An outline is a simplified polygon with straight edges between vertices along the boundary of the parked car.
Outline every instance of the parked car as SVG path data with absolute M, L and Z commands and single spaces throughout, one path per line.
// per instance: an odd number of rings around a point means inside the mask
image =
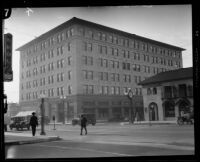
M 29 126 L 30 119 L 32 115 L 33 114 L 31 113 L 35 111 L 23 111 L 24 112 L 19 112 L 16 116 L 12 117 L 11 118 L 11 122 L 9 126 L 11 130 L 14 128 L 16 128 L 17 130 L 21 129 L 22 131 L 24 127 L 25 128 L 29 130 L 30 128 L 30 124 Z
M 9 125 L 11 130 L 14 128 L 18 129 L 17 130 L 21 129 L 22 131 L 23 128 L 27 128 L 29 131 L 30 127 L 30 124 L 29 126 L 30 117 L 32 116 L 20 117 L 16 116 L 18 117 L 12 117 L 11 120 L 11 124 Z
M 76 125 L 79 124 L 80 126 L 80 121 L 81 115 L 85 115 L 85 116 L 87 119 L 87 125 L 90 124 L 95 125 L 96 123 L 96 118 L 95 114 L 85 113 L 80 114 L 77 118 L 72 119 L 72 125 Z

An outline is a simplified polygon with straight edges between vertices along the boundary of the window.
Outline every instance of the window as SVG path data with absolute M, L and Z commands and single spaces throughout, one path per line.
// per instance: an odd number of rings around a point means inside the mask
M 113 36 L 111 35 L 110 34 L 109 38 L 112 43 L 113 41 Z
M 114 64 L 115 62 L 115 67 L 118 68 L 119 68 L 119 61 L 115 61 Z
M 126 93 L 128 93 L 128 87 L 123 87 L 123 91 L 124 95 Z
M 94 92 L 94 86 L 92 85 L 83 85 L 83 94 L 93 94 Z
M 120 94 L 120 87 L 115 87 L 115 94 L 118 95 Z
M 151 95 L 151 88 L 147 88 L 147 95 Z
M 65 67 L 64 66 L 64 59 L 62 59 L 60 60 L 61 64 L 61 68 Z
M 91 53 L 92 49 L 92 43 L 90 43 L 84 42 L 84 50 L 86 51 L 90 51 Z
M 116 74 L 115 77 L 116 75 L 116 79 L 115 79 L 118 83 L 120 80 L 120 74 Z
M 113 43 L 118 44 L 118 40 L 117 37 L 113 37 Z
M 93 38 L 93 32 L 92 31 L 88 31 L 88 34 L 90 38 Z
M 88 71 L 88 79 L 93 80 L 93 71 Z
M 108 86 L 104 86 L 103 91 L 104 94 L 108 94 Z
M 111 73 L 110 77 L 111 79 L 111 81 L 115 81 L 115 73 Z
M 157 94 L 157 88 L 154 87 L 153 90 L 153 94 Z
M 130 70 L 130 63 L 127 63 L 123 62 L 122 65 L 122 69 L 125 70 Z
M 68 59 L 68 65 L 71 65 L 72 63 L 72 56 L 69 56 Z
M 102 40 L 105 41 L 106 41 L 106 34 L 102 34 Z
M 115 93 L 115 87 L 111 87 L 111 95 L 114 95 Z
M 72 94 L 72 86 L 69 85 L 68 88 L 68 94 Z
M 57 37 L 57 42 L 61 42 L 61 35 L 59 33 Z
M 64 33 L 61 33 L 61 40 L 64 40 Z
M 175 117 L 175 107 L 174 103 L 167 101 L 164 103 L 165 110 L 164 108 L 165 117 Z
M 103 60 L 103 67 L 108 67 L 108 60 L 104 59 Z
M 140 69 L 140 65 L 134 64 L 131 66 L 133 67 L 133 71 L 138 71 L 139 73 Z
M 114 65 L 114 61 L 112 60 L 110 60 L 110 64 L 111 68 L 112 68 L 116 67 Z
M 68 79 L 71 80 L 72 75 L 72 71 L 68 71 Z
M 88 94 L 93 94 L 94 92 L 94 86 L 93 85 L 89 85 L 88 88 Z
M 72 47 L 71 43 L 68 43 L 67 46 L 68 51 L 70 51 Z
M 62 46 L 61 45 L 60 50 L 61 56 L 64 52 L 64 47 Z

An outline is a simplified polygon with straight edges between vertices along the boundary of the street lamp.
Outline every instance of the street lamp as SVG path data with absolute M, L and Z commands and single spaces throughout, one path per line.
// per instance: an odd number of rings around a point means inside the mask
M 44 105 L 44 101 L 45 95 L 43 94 L 42 93 L 40 97 L 41 99 L 41 104 L 40 108 L 41 114 L 41 131 L 40 135 L 46 135 L 45 131 L 44 130 L 44 118 L 45 112 Z
M 133 92 L 132 92 L 130 88 L 126 94 L 126 92 L 124 93 L 128 98 L 130 101 L 130 106 L 131 104 L 130 108 L 130 112 L 131 112 L 129 116 L 130 116 L 131 122 L 133 124 L 135 119 L 135 115 L 133 115 L 133 100 L 132 100 L 134 96 Z
M 65 103 L 66 96 L 60 96 L 61 101 L 62 100 L 63 109 L 64 113 L 63 111 L 64 115 L 63 120 L 63 124 L 65 124 L 65 107 L 64 103 Z

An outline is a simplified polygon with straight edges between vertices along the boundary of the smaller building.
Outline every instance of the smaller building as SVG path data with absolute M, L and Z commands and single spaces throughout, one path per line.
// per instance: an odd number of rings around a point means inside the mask
M 8 107 L 7 114 L 9 117 L 15 116 L 20 110 L 21 112 L 21 108 L 19 104 L 17 103 L 8 103 Z
M 142 85 L 143 98 L 144 106 L 144 117 L 146 121 L 150 121 L 177 120 L 177 118 L 180 114 L 180 112 L 184 111 L 184 114 L 188 112 L 193 111 L 193 68 L 191 67 L 189 68 L 183 68 L 176 70 L 169 71 L 160 73 L 149 78 L 139 83 L 139 85 Z

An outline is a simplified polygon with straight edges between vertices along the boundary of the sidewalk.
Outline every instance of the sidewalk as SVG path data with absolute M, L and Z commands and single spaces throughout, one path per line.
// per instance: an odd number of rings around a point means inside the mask
M 47 126 L 45 126 L 46 130 L 49 131 L 48 134 L 44 135 L 40 135 L 40 127 L 37 131 L 36 136 L 33 137 L 30 130 L 30 132 L 17 132 L 9 131 L 4 133 L 5 135 L 5 145 L 12 145 L 29 144 L 34 143 L 45 142 L 61 140 L 61 138 L 53 133 L 55 131 L 51 131 L 53 130 L 53 124 L 51 123 Z M 160 125 L 164 124 L 165 125 L 172 124 L 176 124 L 175 121 L 150 121 L 152 122 L 146 121 L 142 121 L 138 122 L 136 121 L 135 120 L 134 125 L 140 126 L 138 125 L 150 125 L 148 124 L 155 125 Z M 67 130 L 66 127 L 70 126 L 73 128 L 74 126 L 67 124 L 56 123 L 56 132 L 59 131 L 65 131 Z M 128 122 L 116 122 L 114 123 L 110 122 L 106 122 L 104 123 L 97 123 L 97 125 L 122 125 L 120 126 L 127 125 L 133 125 Z M 68 137 L 68 141 L 70 138 L 71 140 L 75 138 L 75 140 L 79 140 L 78 139 L 82 141 L 82 138 L 84 137 Z M 79 129 L 75 130 L 79 132 Z M 90 138 L 89 142 L 91 140 Z
M 34 136 L 34 138 L 30 132 L 30 134 L 21 132 L 6 132 L 4 133 L 5 137 L 5 145 L 15 145 L 28 144 L 44 142 L 55 141 L 62 139 L 58 136 L 55 136 L 41 135 L 39 133 Z

